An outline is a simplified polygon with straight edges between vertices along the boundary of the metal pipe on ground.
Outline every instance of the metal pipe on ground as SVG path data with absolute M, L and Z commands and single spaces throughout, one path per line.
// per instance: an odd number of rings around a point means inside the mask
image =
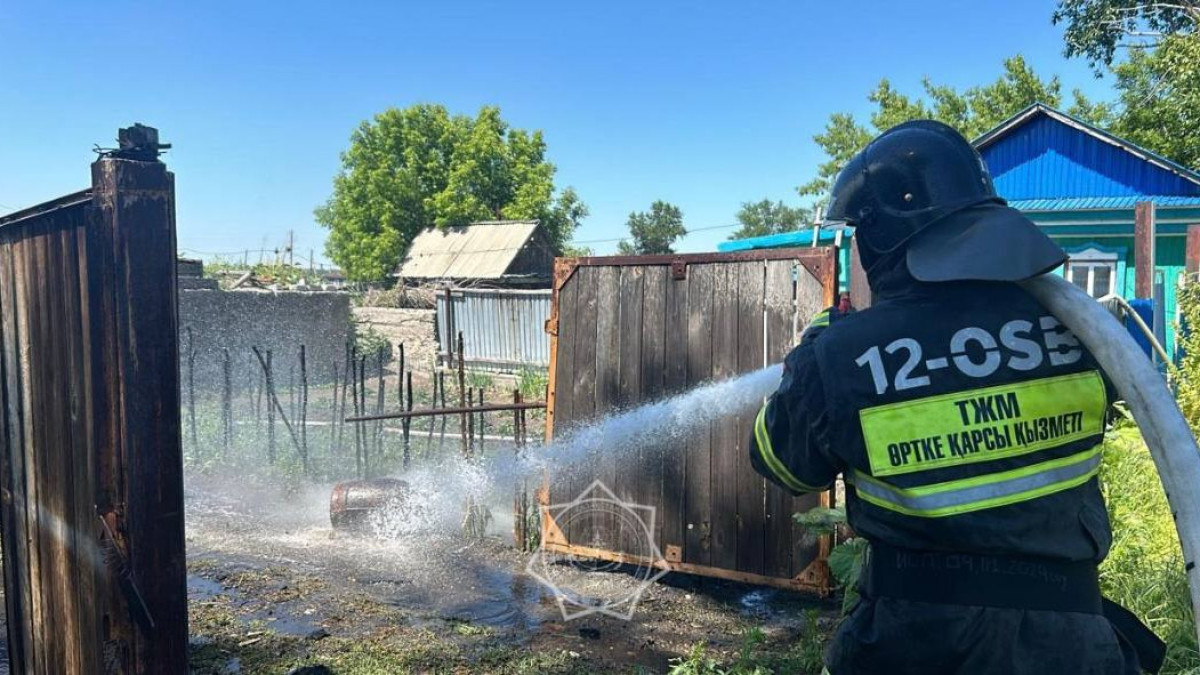
M 1150 450 L 1172 512 L 1182 547 L 1194 616 L 1200 620 L 1200 569 L 1195 565 L 1200 556 L 1200 448 L 1164 380 L 1124 327 L 1098 303 L 1076 286 L 1053 274 L 1047 274 L 1021 283 L 1022 287 L 1046 307 L 1083 342 L 1109 376 L 1128 405 Z M 1195 626 L 1200 638 L 1200 621 Z

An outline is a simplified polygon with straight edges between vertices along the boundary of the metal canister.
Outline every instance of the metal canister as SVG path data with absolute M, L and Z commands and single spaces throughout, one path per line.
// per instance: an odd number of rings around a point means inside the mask
M 366 533 L 370 531 L 371 516 L 384 509 L 403 508 L 408 496 L 409 486 L 405 481 L 392 478 L 374 478 L 370 479 L 344 481 L 336 484 L 332 490 L 330 504 L 330 519 L 334 530 L 357 533 Z

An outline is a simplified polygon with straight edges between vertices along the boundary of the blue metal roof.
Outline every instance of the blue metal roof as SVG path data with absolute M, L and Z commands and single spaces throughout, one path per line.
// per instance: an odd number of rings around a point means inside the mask
M 732 240 L 719 243 L 717 247 L 719 252 L 729 252 L 769 248 L 778 248 L 804 246 L 811 246 L 813 237 L 812 228 L 778 234 Z M 830 242 L 836 238 L 836 229 L 822 229 L 819 238 L 819 243 Z
M 1200 206 L 1200 196 L 1150 195 L 1140 196 L 1104 197 L 1081 197 L 1054 199 L 1024 199 L 1008 200 L 1009 205 L 1022 211 L 1079 210 L 1110 209 L 1131 209 L 1140 201 L 1151 201 L 1160 207 L 1183 206 Z
M 1100 206 L 1071 206 L 1067 199 L 1121 197 L 1159 200 L 1166 197 L 1200 197 L 1200 175 L 1117 137 L 1044 105 L 1036 103 L 975 141 L 993 176 L 997 191 L 1019 208 L 1029 208 L 1017 203 L 1029 200 L 1053 200 L 1062 203 L 1055 208 L 1104 208 Z

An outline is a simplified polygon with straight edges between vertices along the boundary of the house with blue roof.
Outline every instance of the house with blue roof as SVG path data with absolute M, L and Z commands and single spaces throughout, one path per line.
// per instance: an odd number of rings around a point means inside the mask
M 1038 103 L 1026 108 L 973 141 L 988 166 L 999 194 L 1036 223 L 1071 256 L 1059 273 L 1098 299 L 1112 293 L 1128 299 L 1135 298 L 1135 268 L 1138 262 L 1134 238 L 1139 208 L 1153 223 L 1154 286 L 1156 321 L 1163 331 L 1169 353 L 1174 354 L 1175 292 L 1185 265 L 1185 245 L 1188 225 L 1200 223 L 1200 174 L 1051 107 Z M 815 239 L 811 230 L 722 243 L 720 251 L 810 244 Z M 823 244 L 831 241 L 834 235 L 823 231 L 817 237 Z M 850 265 L 842 264 L 843 285 Z

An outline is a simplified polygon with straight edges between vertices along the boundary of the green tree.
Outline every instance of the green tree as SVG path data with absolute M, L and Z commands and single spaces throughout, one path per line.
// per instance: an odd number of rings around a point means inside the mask
M 876 106 L 867 126 L 845 113 L 833 113 L 823 132 L 813 137 L 829 158 L 819 166 L 816 178 L 798 188 L 801 195 L 821 195 L 827 192 L 841 167 L 880 132 L 903 122 L 920 118 L 934 119 L 953 126 L 969 139 L 983 133 L 1035 101 L 1058 107 L 1062 103 L 1061 84 L 1058 78 L 1041 79 L 1019 54 L 1004 61 L 1004 72 L 992 83 L 960 90 L 924 78 L 921 95 L 915 97 L 897 91 L 886 78 L 867 97 Z M 1104 118 L 1109 112 L 1107 107 L 1092 103 L 1076 90 L 1070 112 L 1091 121 Z
M 634 212 L 630 214 L 627 223 L 633 241 L 622 240 L 617 247 L 622 255 L 648 255 L 673 253 L 672 247 L 675 241 L 686 234 L 682 213 L 678 207 L 666 202 L 659 200 L 654 202 L 648 212 Z
M 1102 71 L 1101 66 L 1112 66 L 1119 48 L 1128 47 L 1143 49 L 1156 47 L 1163 36 L 1195 33 L 1200 24 L 1200 0 L 1172 0 L 1168 2 L 1129 0 L 1060 0 L 1052 17 L 1054 24 L 1065 23 L 1066 56 L 1085 56 L 1099 75 Z
M 349 148 L 341 155 L 342 168 L 334 180 L 332 197 L 315 211 L 316 221 L 330 230 L 325 252 L 353 280 L 377 280 L 394 271 L 405 248 L 420 231 L 432 225 L 444 228 L 487 219 L 537 219 L 543 224 L 556 250 L 561 250 L 588 210 L 571 187 L 554 194 L 555 167 L 545 159 L 546 145 L 540 131 L 529 132 L 508 126 L 495 107 L 483 107 L 476 116 L 452 115 L 441 105 L 420 104 L 403 109 L 389 109 L 362 123 L 352 136 Z
M 740 239 L 794 231 L 809 223 L 804 209 L 786 206 L 782 201 L 772 202 L 765 198 L 756 202 L 746 202 L 741 205 L 736 217 L 741 227 L 731 235 L 729 239 Z
M 1109 122 L 1112 131 L 1138 144 L 1192 168 L 1200 168 L 1200 31 L 1200 0 L 1183 0 L 1162 3 L 1125 0 L 1060 0 L 1052 21 L 1065 24 L 1065 54 L 1086 57 L 1099 77 L 1107 66 L 1116 77 L 1118 104 Z
M 1113 132 L 1135 143 L 1191 168 L 1200 170 L 1200 34 L 1177 34 L 1163 37 L 1155 49 L 1138 48 L 1130 51 L 1128 60 L 1115 66 L 1116 86 L 1119 93 L 1120 111 L 1112 127 Z

